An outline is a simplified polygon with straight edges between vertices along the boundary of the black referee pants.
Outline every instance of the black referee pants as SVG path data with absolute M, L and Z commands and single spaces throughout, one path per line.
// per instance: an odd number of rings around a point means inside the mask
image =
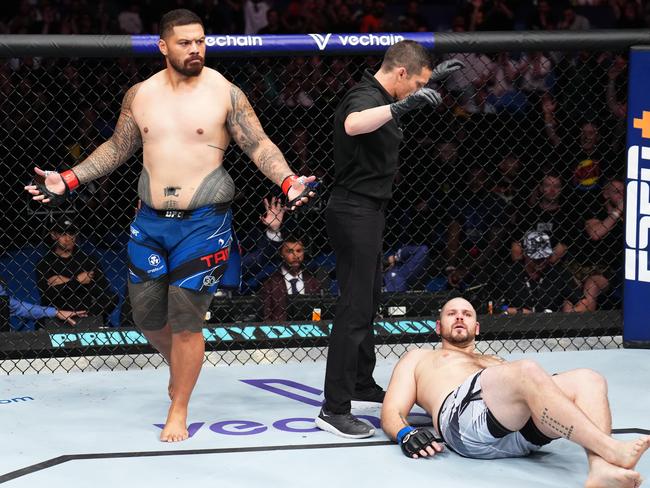
M 349 413 L 351 406 L 351 399 L 355 391 L 363 391 L 377 386 L 372 376 L 376 362 L 373 323 L 379 304 L 382 284 L 382 244 L 385 222 L 384 213 L 386 202 L 365 197 L 336 187 L 325 211 L 327 232 L 336 257 L 336 275 L 340 291 L 329 346 L 325 382 L 325 408 L 336 414 Z

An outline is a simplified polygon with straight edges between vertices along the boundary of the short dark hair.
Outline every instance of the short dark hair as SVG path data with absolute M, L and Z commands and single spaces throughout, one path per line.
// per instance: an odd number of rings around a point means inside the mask
M 164 14 L 161 19 L 159 25 L 160 38 L 164 38 L 171 34 L 175 26 L 182 26 L 192 24 L 199 24 L 203 27 L 202 19 L 195 13 L 187 9 L 175 9 Z
M 298 243 L 304 246 L 304 242 L 303 239 L 297 236 L 293 235 L 288 235 L 284 237 L 281 247 L 283 247 L 285 243 L 286 244 L 294 244 Z
M 422 45 L 415 41 L 409 40 L 403 40 L 392 45 L 386 52 L 381 67 L 381 71 L 388 72 L 396 67 L 403 66 L 409 75 L 419 74 L 423 68 L 432 69 L 433 66 L 431 57 L 427 51 Z

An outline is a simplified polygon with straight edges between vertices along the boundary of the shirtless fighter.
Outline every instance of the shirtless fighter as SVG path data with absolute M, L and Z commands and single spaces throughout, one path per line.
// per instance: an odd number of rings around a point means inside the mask
M 488 459 L 525 456 L 557 438 L 564 437 L 584 447 L 588 456 L 589 474 L 585 484 L 587 488 L 602 488 L 637 487 L 642 482 L 639 473 L 632 470 L 650 445 L 650 435 L 626 442 L 611 438 L 611 419 L 605 378 L 592 370 L 578 369 L 551 376 L 532 360 L 520 360 L 509 363 L 498 357 L 475 353 L 475 336 L 480 332 L 475 310 L 469 302 L 461 298 L 455 298 L 444 305 L 436 328 L 443 344 L 439 350 L 411 350 L 400 360 L 394 370 L 382 408 L 382 426 L 387 435 L 397 441 L 406 456 L 415 458 L 433 456 L 443 449 L 429 430 L 410 427 L 405 419 L 415 402 L 432 415 L 434 428 L 448 448 L 465 457 Z
M 129 265 L 129 291 L 135 322 L 155 348 L 165 357 L 170 367 L 170 396 L 172 401 L 160 439 L 169 442 L 188 439 L 186 424 L 189 399 L 198 377 L 204 356 L 203 324 L 205 315 L 218 284 L 226 269 L 233 239 L 229 206 L 235 191 L 233 181 L 222 165 L 224 153 L 232 138 L 270 180 L 282 187 L 292 209 L 316 195 L 308 186 L 316 178 L 294 176 L 278 148 L 269 140 L 245 95 L 218 72 L 204 66 L 206 48 L 203 24 L 197 15 L 181 8 L 169 12 L 161 18 L 159 48 L 166 60 L 166 68 L 132 87 L 125 94 L 114 134 L 81 163 L 62 173 L 35 169 L 35 183 L 25 187 L 34 200 L 57 205 L 78 186 L 110 173 L 142 147 L 144 165 L 138 184 L 141 206 L 131 227 L 131 238 L 128 245 Z

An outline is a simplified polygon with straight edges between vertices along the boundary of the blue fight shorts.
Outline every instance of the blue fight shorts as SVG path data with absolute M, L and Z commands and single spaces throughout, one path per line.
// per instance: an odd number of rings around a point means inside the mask
M 130 282 L 134 284 L 167 277 L 170 285 L 206 293 L 214 293 L 218 287 L 239 287 L 241 262 L 238 245 L 232 226 L 232 213 L 227 204 L 211 205 L 192 210 L 157 210 L 142 204 L 130 228 L 130 239 L 128 245 L 128 265 Z

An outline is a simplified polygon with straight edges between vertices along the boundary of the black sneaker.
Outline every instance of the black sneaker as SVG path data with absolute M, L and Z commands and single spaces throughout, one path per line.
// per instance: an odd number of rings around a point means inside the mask
M 316 426 L 322 430 L 326 431 L 345 438 L 358 439 L 373 436 L 375 432 L 374 428 L 370 425 L 358 419 L 350 413 L 344 414 L 335 414 L 328 411 L 323 407 L 315 421 Z
M 382 404 L 386 393 L 382 388 L 375 384 L 375 387 L 370 389 L 357 392 L 354 393 L 351 400 L 356 403 Z M 370 406 L 376 406 L 375 404 Z

